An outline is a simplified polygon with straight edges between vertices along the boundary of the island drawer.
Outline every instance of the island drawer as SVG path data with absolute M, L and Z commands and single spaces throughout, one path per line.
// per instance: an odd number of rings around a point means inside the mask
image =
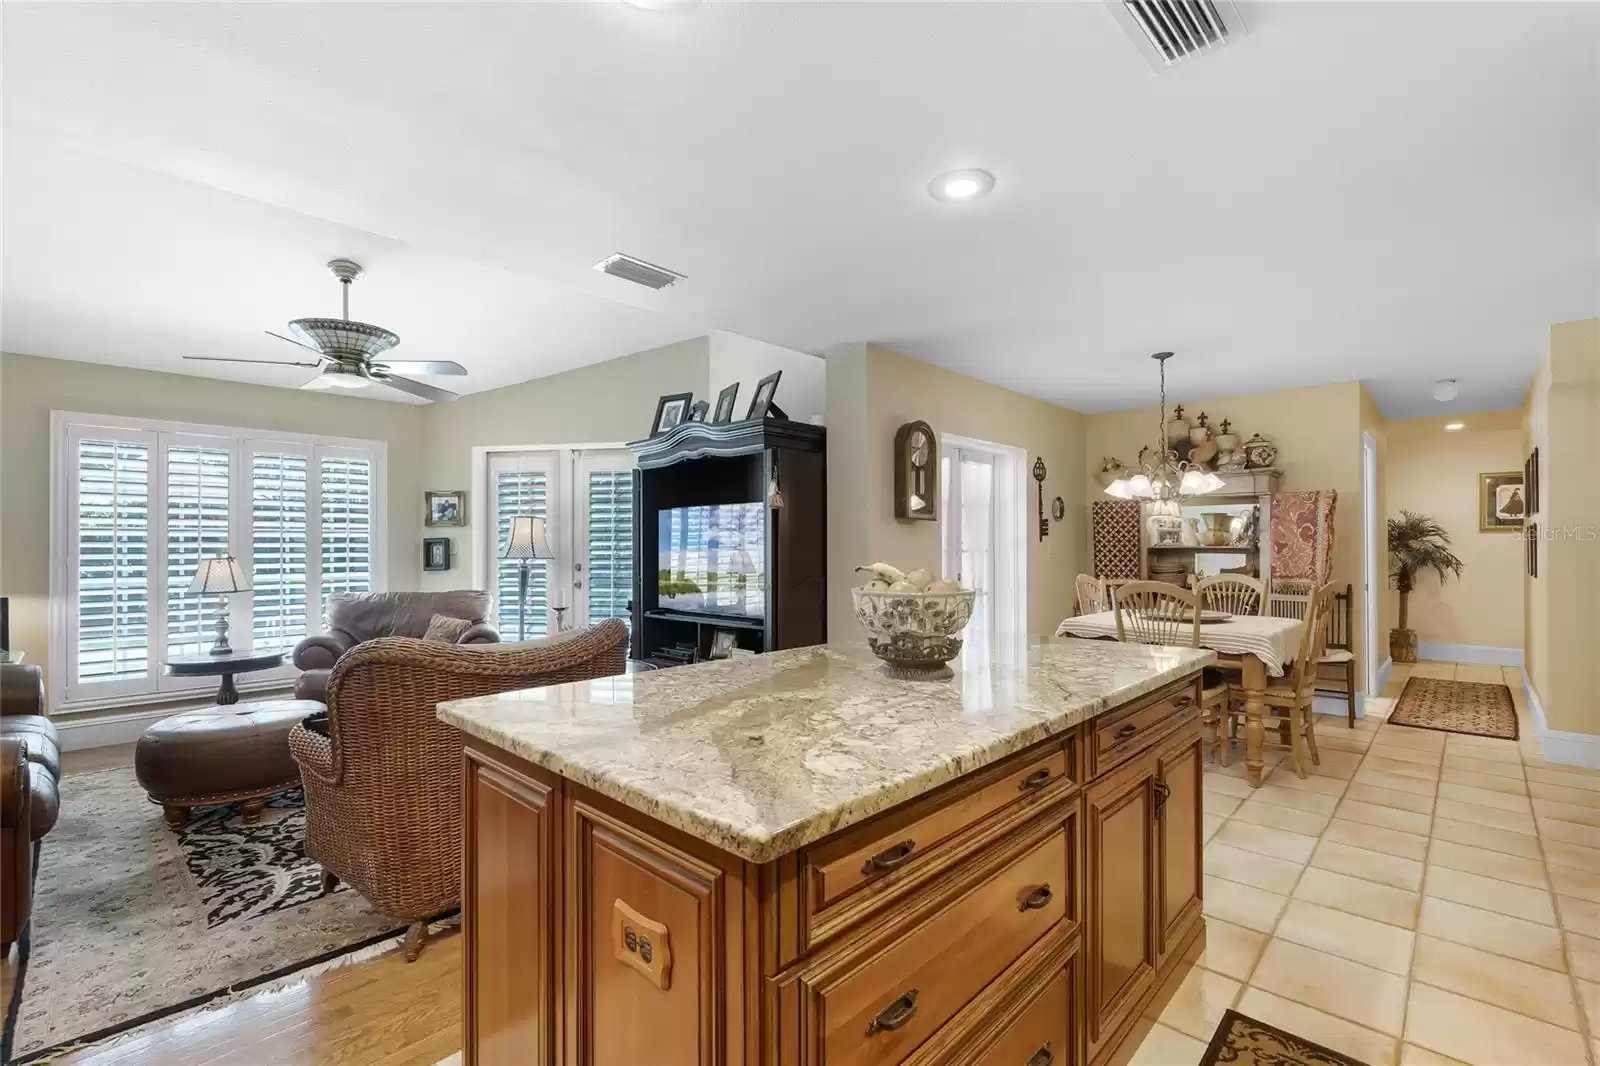
M 1071 1023 L 1074 1004 L 1074 989 L 1071 970 L 1063 967 L 1037 994 L 1024 1011 L 977 1060 L 976 1066 L 1073 1066 L 1074 1058 L 1071 1036 Z
M 889 1066 L 900 1063 L 1070 913 L 1071 830 L 1063 826 L 963 894 L 946 903 L 876 952 L 834 968 L 838 976 L 813 989 L 813 1002 L 821 1024 L 822 1062 L 829 1066 Z
M 1146 748 L 1160 738 L 1183 724 L 1199 718 L 1199 678 L 1195 677 L 1166 688 L 1144 701 L 1114 712 L 1093 722 L 1087 744 L 1089 759 L 1089 778 L 1097 777 Z
M 803 853 L 801 875 L 806 886 L 805 913 L 810 947 L 838 928 L 939 873 L 964 856 L 1032 816 L 1041 806 L 1067 795 L 1077 782 L 1075 738 L 1053 741 L 858 826 Z

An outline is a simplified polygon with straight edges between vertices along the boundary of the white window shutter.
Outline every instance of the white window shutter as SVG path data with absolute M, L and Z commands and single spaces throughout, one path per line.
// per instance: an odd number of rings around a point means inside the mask
M 629 608 L 633 589 L 633 475 L 630 469 L 589 470 L 587 481 L 587 505 L 586 554 L 588 562 L 587 585 L 587 620 L 590 626 L 615 617 L 631 623 Z
M 497 626 L 503 640 L 517 640 L 521 634 L 530 639 L 548 636 L 549 584 L 549 560 L 534 560 L 529 565 L 529 581 L 526 605 L 520 608 L 526 613 L 525 627 L 519 613 L 519 562 L 498 558 L 508 542 L 512 517 L 523 515 L 549 519 L 549 479 L 544 472 L 525 470 L 500 470 L 493 475 L 496 538 L 495 542 Z M 549 538 L 554 543 L 553 530 Z
M 74 548 L 75 588 L 72 679 L 80 684 L 149 677 L 150 503 L 151 447 L 148 443 L 106 439 L 79 439 L 73 457 L 76 503 Z
M 214 625 L 218 607 L 216 598 L 187 591 L 202 558 L 229 555 L 230 448 L 202 445 L 168 444 L 163 447 L 165 462 L 165 569 L 166 611 L 163 656 L 195 653 L 214 639 Z
M 259 451 L 250 455 L 250 536 L 252 567 L 252 638 L 256 648 L 291 647 L 307 634 L 308 560 L 308 457 L 304 454 Z
M 318 449 L 320 534 L 321 540 L 321 592 L 322 616 L 325 624 L 329 599 L 336 593 L 372 592 L 373 532 L 371 461 L 366 457 L 333 453 Z

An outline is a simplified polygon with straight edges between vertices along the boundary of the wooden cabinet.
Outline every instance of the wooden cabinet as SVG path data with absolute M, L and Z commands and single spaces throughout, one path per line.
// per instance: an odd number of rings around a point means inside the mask
M 1187 728 L 1157 752 L 1156 763 L 1157 808 L 1156 825 L 1157 843 L 1158 967 L 1182 947 L 1201 918 L 1203 827 L 1203 737 L 1197 728 Z
M 1086 968 L 1088 1042 L 1091 1058 L 1111 1041 L 1139 1009 L 1154 985 L 1158 960 L 1153 916 L 1156 885 L 1155 760 L 1148 756 L 1136 759 L 1091 785 L 1085 793 L 1086 870 L 1088 878 L 1087 949 Z
M 752 863 L 469 737 L 464 780 L 465 1066 L 1101 1066 L 1125 1059 L 1202 946 L 1202 749 L 1191 677 L 763 865 Z
M 466 1016 L 466 1045 L 474 1050 L 475 1066 L 556 1066 L 558 902 L 557 808 L 555 788 L 468 751 L 464 763 L 464 901 L 464 994 L 471 1007 Z

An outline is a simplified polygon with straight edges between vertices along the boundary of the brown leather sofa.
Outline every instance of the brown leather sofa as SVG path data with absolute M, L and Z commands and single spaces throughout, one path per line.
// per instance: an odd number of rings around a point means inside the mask
M 428 920 L 460 906 L 462 829 L 461 791 L 462 735 L 434 715 L 441 701 L 621 674 L 625 667 L 628 632 L 622 621 L 611 620 L 591 629 L 538 642 L 465 646 L 403 638 L 385 638 L 362 643 L 340 658 L 328 681 L 326 736 L 301 723 L 289 732 L 289 745 L 300 770 L 306 801 L 308 855 L 323 866 L 325 889 L 343 880 L 365 896 L 378 910 L 411 924 L 406 937 L 406 958 L 414 960 L 424 945 Z
M 490 602 L 489 593 L 479 590 L 457 590 L 438 593 L 415 592 L 339 594 L 332 597 L 328 608 L 330 631 L 305 637 L 294 649 L 293 664 L 302 671 L 295 685 L 295 698 L 326 703 L 329 672 L 343 655 L 363 642 L 384 637 L 423 638 L 434 615 L 463 619 L 473 623 L 457 637 L 457 644 L 483 644 L 500 642 L 498 632 L 487 621 Z
M 59 813 L 60 750 L 54 726 L 46 716 L 42 671 L 37 666 L 0 664 L 0 956 L 5 956 L 21 937 L 31 915 L 33 883 L 42 839 L 55 826 Z

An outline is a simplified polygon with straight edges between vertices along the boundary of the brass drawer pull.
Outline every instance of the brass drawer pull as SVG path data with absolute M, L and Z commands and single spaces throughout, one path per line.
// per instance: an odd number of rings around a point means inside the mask
M 896 1031 L 906 1025 L 916 1013 L 919 990 L 914 988 L 904 993 L 884 1008 L 868 1025 L 866 1035 L 870 1036 L 880 1032 Z
M 1051 779 L 1050 769 L 1040 769 L 1024 777 L 1019 783 L 1019 790 L 1024 791 L 1036 790 L 1045 787 Z
M 890 871 L 903 865 L 911 858 L 916 845 L 913 840 L 906 839 L 868 859 L 862 867 L 862 873 L 867 874 Z
M 1025 911 L 1042 908 L 1048 905 L 1053 899 L 1053 891 L 1047 883 L 1036 887 L 1029 892 L 1019 903 L 1019 911 Z
M 1053 1054 L 1048 1043 L 1038 1049 L 1027 1061 L 1026 1066 L 1050 1066 L 1053 1062 Z
M 1192 705 L 1195 701 L 1193 695 L 1184 695 L 1177 697 L 1174 701 L 1174 708 L 1180 710 Z
M 1116 738 L 1120 740 L 1129 738 L 1135 735 L 1138 731 L 1138 726 L 1134 723 L 1128 723 L 1119 728 L 1115 734 Z

